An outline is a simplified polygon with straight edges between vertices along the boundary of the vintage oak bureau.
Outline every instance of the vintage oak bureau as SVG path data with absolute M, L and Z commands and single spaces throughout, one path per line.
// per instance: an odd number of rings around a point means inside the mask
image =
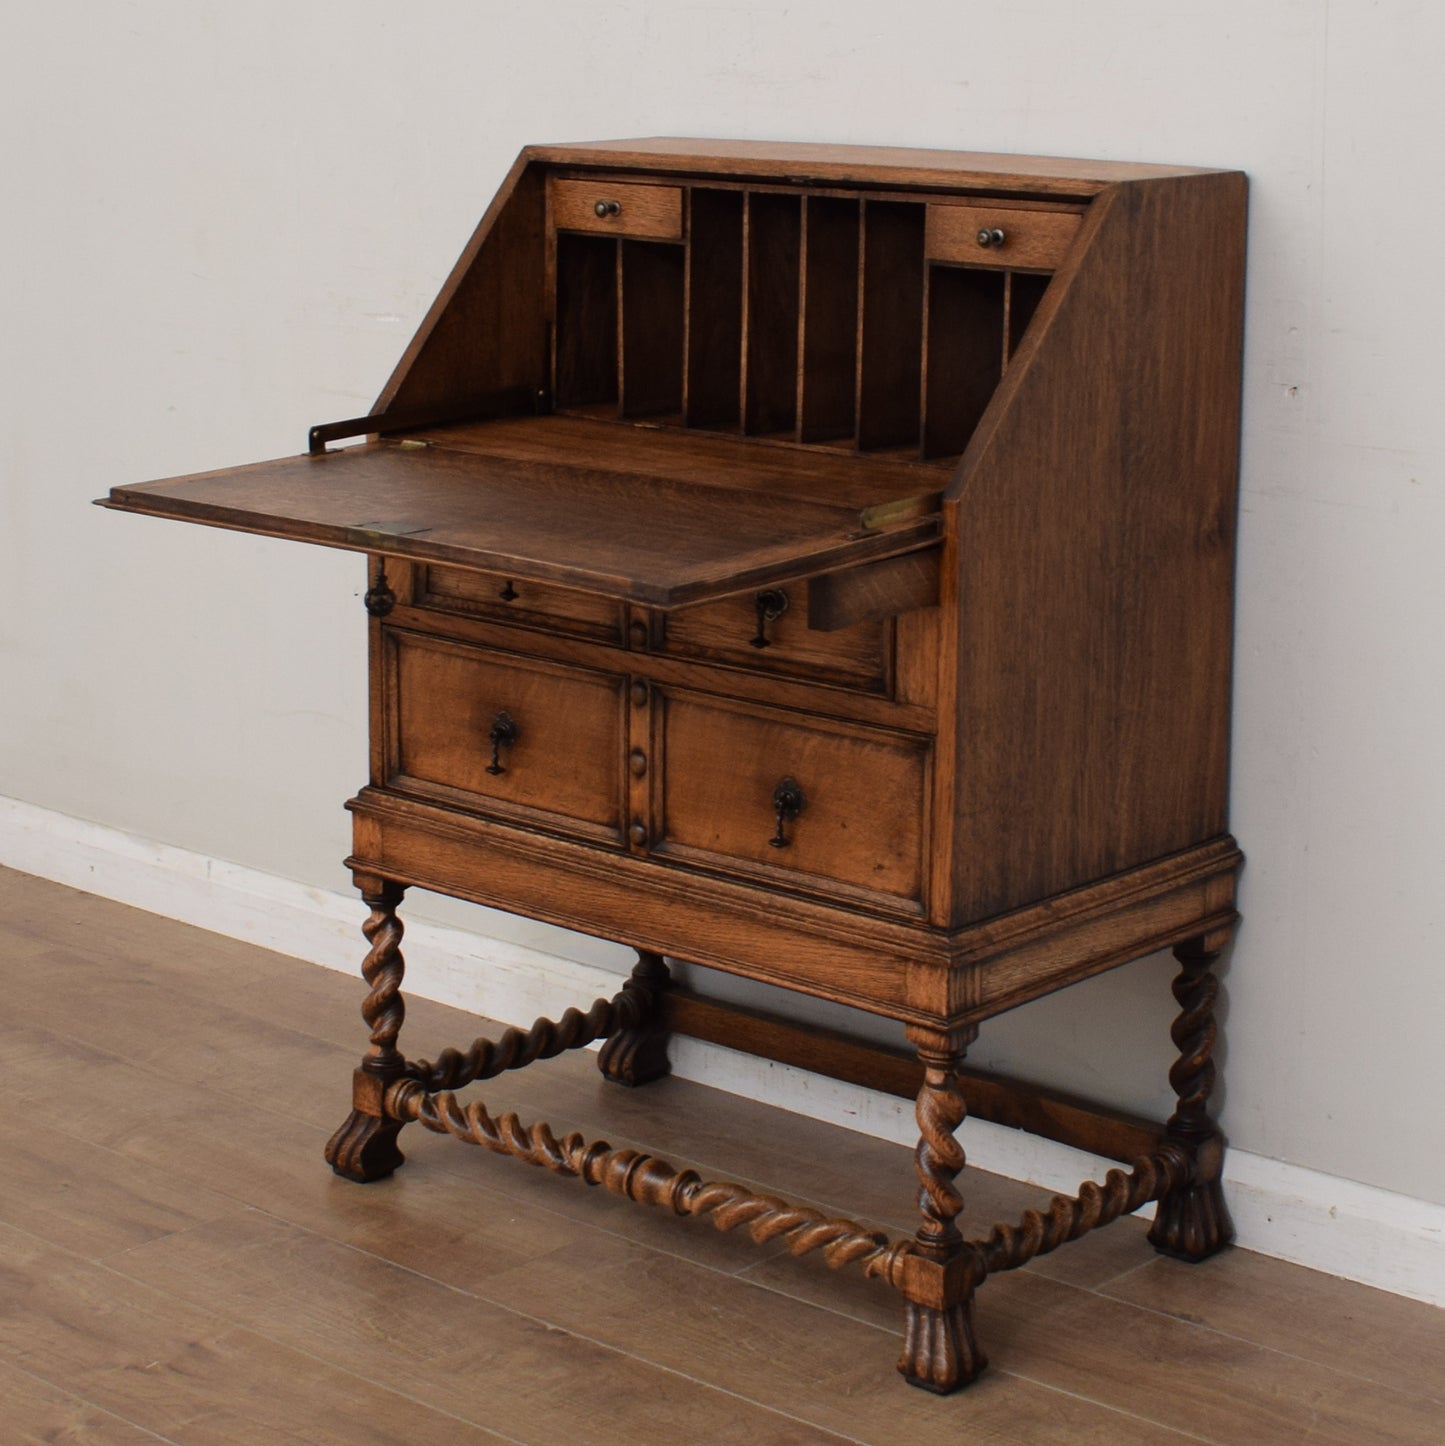
M 112 491 L 109 507 L 354 549 L 369 556 L 371 780 L 354 799 L 354 879 L 366 901 L 368 1050 L 354 1077 L 354 1108 L 326 1150 L 336 1172 L 362 1182 L 394 1171 L 401 1128 L 412 1121 L 633 1198 L 858 1267 L 898 1289 L 907 1313 L 901 1371 L 912 1383 L 945 1393 L 982 1370 L 971 1300 L 982 1280 L 1157 1199 L 1156 1248 L 1195 1261 L 1231 1239 L 1220 1183 L 1223 1142 L 1212 1120 L 1214 960 L 1232 931 L 1239 853 L 1226 828 L 1226 803 L 1246 185 L 1242 174 L 1150 165 L 806 145 L 652 140 L 528 148 L 517 161 L 369 417 L 317 427 L 299 457 Z M 633 1086 L 666 1074 L 668 1032 L 684 1032 L 916 1096 L 919 1229 L 902 1240 L 458 1098 L 463 1085 L 602 1038 L 602 1073 Z M 627 943 L 639 961 L 617 998 L 420 1062 L 403 1055 L 399 901 L 415 885 Z M 1178 955 L 1173 1117 L 1157 1126 L 962 1068 L 965 1049 L 987 1017 L 1166 946 Z M 971 1240 L 957 1226 L 965 1101 L 977 1112 L 1118 1158 L 1106 1180 Z M 901 1020 L 914 1052 L 889 1051 L 672 986 L 666 955 Z

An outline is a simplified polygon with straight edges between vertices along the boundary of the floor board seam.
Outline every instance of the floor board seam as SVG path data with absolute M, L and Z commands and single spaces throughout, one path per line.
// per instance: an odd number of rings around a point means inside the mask
M 350 1379 L 360 1381 L 372 1389 L 381 1391 L 447 1419 L 486 1431 L 518 1446 L 529 1446 L 484 1422 L 479 1422 L 378 1381 L 370 1376 L 349 1368 L 303 1347 L 279 1339 L 262 1328 L 239 1319 L 210 1305 L 195 1301 L 116 1268 L 106 1260 L 94 1259 L 25 1228 L 5 1222 L 5 1227 L 57 1253 L 70 1257 L 74 1262 L 107 1273 L 145 1291 L 159 1300 L 173 1302 L 207 1317 L 228 1328 L 265 1341 L 272 1346 L 322 1366 Z M 117 1415 L 108 1407 L 91 1402 L 101 1409 Z M 170 1446 L 183 1446 L 182 1442 Z
M 122 1423 L 168 1446 L 184 1446 L 184 1444 L 134 1420 L 115 1410 L 77 1392 L 70 1386 L 34 1371 L 8 1358 L 6 1363 L 12 1370 L 41 1385 L 50 1387 L 69 1399 Z

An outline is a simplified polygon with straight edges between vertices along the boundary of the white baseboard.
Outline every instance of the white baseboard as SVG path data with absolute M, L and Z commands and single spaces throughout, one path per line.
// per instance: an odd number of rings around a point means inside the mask
M 363 951 L 358 932 L 362 912 L 357 898 L 303 885 L 13 800 L 0 798 L 0 864 L 337 970 L 356 971 Z M 1232 1148 L 1226 1159 L 1226 1190 L 1241 1247 L 1435 1304 L 1445 1304 L 1445 1207 Z M 407 992 L 506 1021 L 524 1023 L 616 991 L 619 976 L 603 968 L 413 918 L 407 921 Z M 694 1040 L 678 1037 L 671 1049 L 675 1074 L 722 1090 L 909 1146 L 915 1142 L 911 1105 L 896 1098 Z M 970 1163 L 982 1169 L 1073 1194 L 1082 1178 L 1100 1176 L 1111 1163 L 1023 1132 L 971 1120 L 964 1129 Z

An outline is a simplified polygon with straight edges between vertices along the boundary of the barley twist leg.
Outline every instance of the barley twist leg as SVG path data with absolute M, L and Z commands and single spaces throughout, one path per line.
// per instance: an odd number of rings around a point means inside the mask
M 1223 939 L 1196 938 L 1178 946 L 1174 951 L 1182 969 L 1173 982 L 1173 992 L 1181 1010 L 1170 1031 L 1179 1055 L 1169 1074 L 1178 1105 L 1166 1125 L 1166 1139 L 1184 1149 L 1192 1165 L 1187 1179 L 1161 1197 L 1148 1239 L 1159 1252 L 1196 1263 L 1232 1243 L 1233 1229 L 1221 1187 L 1224 1138 L 1208 1112 L 1215 1079 L 1214 1050 L 1218 1033 L 1213 1010 L 1219 986 L 1213 970 Z
M 957 1074 L 967 1045 L 976 1035 L 975 1029 L 945 1034 L 913 1028 L 908 1032 L 924 1067 L 924 1080 L 917 1097 L 916 1115 L 920 1136 L 914 1159 L 920 1185 L 918 1203 L 922 1221 L 915 1238 L 916 1252 L 901 1262 L 901 1291 L 905 1298 L 905 1342 L 898 1369 L 910 1384 L 944 1395 L 973 1380 L 986 1366 L 986 1358 L 975 1340 L 972 1305 L 974 1289 L 982 1274 L 973 1247 L 966 1245 L 955 1222 L 964 1202 L 955 1182 L 965 1163 L 964 1151 L 955 1136 L 967 1113 Z
M 361 1013 L 371 1031 L 369 1047 L 353 1077 L 353 1110 L 325 1147 L 325 1157 L 338 1174 L 362 1184 L 388 1177 L 405 1159 L 395 1142 L 403 1123 L 386 1117 L 382 1101 L 386 1086 L 402 1075 L 406 1064 L 396 1044 L 406 1010 L 400 991 L 405 966 L 400 948 L 403 926 L 396 912 L 404 894 L 404 886 L 368 876 L 356 881 L 371 912 L 362 930 L 371 946 L 361 970 L 369 988 Z
M 630 1086 L 640 1086 L 671 1073 L 667 1050 L 669 1035 L 665 1021 L 665 994 L 672 980 L 667 965 L 660 954 L 639 950 L 636 964 L 623 987 L 623 994 L 635 1000 L 639 1007 L 637 1022 L 612 1033 L 605 1042 L 598 1059 L 599 1070 L 607 1080 Z

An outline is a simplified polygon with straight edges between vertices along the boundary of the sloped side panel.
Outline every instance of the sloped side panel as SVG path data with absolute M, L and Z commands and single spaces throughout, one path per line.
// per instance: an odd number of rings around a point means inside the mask
M 547 348 L 545 236 L 545 186 L 541 167 L 530 163 L 525 153 L 513 167 L 380 396 L 374 410 L 427 411 L 444 407 L 451 401 L 523 389 L 533 393 L 547 384 Z
M 1079 244 L 1042 307 L 1032 333 L 960 465 L 946 508 L 946 529 L 956 553 L 957 617 L 955 711 L 954 922 L 974 921 L 1158 858 L 1225 832 L 1246 190 L 1243 175 L 1224 174 L 1121 185 L 1094 202 Z

